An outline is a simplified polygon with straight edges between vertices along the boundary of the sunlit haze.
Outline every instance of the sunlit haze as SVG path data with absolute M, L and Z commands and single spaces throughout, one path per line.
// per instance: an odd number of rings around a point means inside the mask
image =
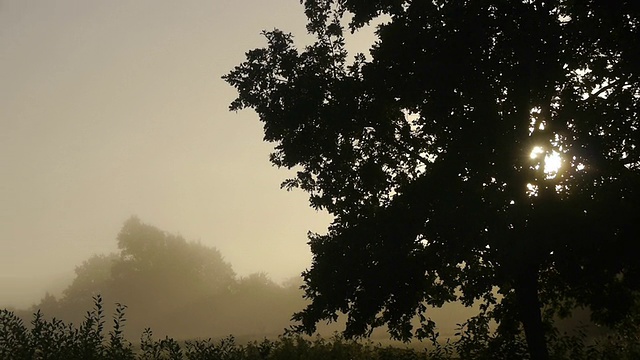
M 59 291 L 72 279 L 74 267 L 93 254 L 116 252 L 116 236 L 124 221 L 133 215 L 161 229 L 217 248 L 240 276 L 262 271 L 278 282 L 299 274 L 310 262 L 306 231 L 323 232 L 330 221 L 328 215 L 310 209 L 304 192 L 279 190 L 279 185 L 290 173 L 272 167 L 267 159 L 272 146 L 262 141 L 262 127 L 253 111 L 230 113 L 227 109 L 236 92 L 219 78 L 244 59 L 245 50 L 265 45 L 261 30 L 277 28 L 304 35 L 305 18 L 299 0 L 172 1 L 164 0 L 115 1 L 45 0 L 36 1 L 8 0 L 0 2 L 0 204 L 0 306 L 20 306 L 36 302 L 47 291 Z
M 551 175 L 555 173 L 561 168 L 562 162 L 562 158 L 559 152 L 554 150 L 544 156 L 544 170 L 545 174 Z M 537 159 L 541 154 L 546 153 L 542 147 L 537 146 L 533 148 L 530 154 L 530 159 Z

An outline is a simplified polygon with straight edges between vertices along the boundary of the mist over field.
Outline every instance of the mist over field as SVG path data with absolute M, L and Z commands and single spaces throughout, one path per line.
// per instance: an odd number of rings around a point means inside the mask
M 23 307 L 38 301 L 47 291 L 57 295 L 74 277 L 74 267 L 93 255 L 117 251 L 114 240 L 124 220 L 133 214 L 165 230 L 219 249 L 241 277 L 264 271 L 278 284 L 308 268 L 311 258 L 306 236 L 308 231 L 323 233 L 331 218 L 325 213 L 312 210 L 303 191 L 283 192 L 279 184 L 293 173 L 272 167 L 268 160 L 272 145 L 264 142 L 261 125 L 252 111 L 228 112 L 228 106 L 236 91 L 220 78 L 243 59 L 245 50 L 265 45 L 261 30 L 277 27 L 301 34 L 297 40 L 305 42 L 305 17 L 299 1 L 165 1 L 145 0 L 133 2 L 35 1 L 7 0 L 0 4 L 0 168 L 0 306 Z M 372 40 L 370 33 L 360 32 L 351 43 L 359 51 L 366 51 Z
M 263 44 L 262 28 L 289 27 L 291 31 L 304 29 L 305 17 L 298 1 L 183 1 L 90 2 L 67 0 L 53 2 L 10 0 L 0 3 L 0 180 L 0 306 L 23 307 L 36 303 L 48 292 L 57 295 L 73 281 L 75 267 L 95 254 L 107 254 L 118 251 L 115 239 L 124 221 L 133 214 L 167 231 L 221 250 L 239 277 L 265 271 L 277 284 L 301 273 L 310 263 L 311 255 L 306 242 L 306 231 L 323 232 L 328 224 L 328 215 L 310 210 L 305 193 L 280 191 L 279 185 L 290 173 L 272 167 L 267 160 L 272 146 L 263 142 L 261 126 L 252 112 L 229 113 L 228 105 L 235 93 L 220 77 L 242 59 L 245 50 Z
M 55 318 L 76 324 L 81 323 L 99 298 L 104 307 L 104 315 L 110 317 L 118 304 L 126 305 L 126 336 L 134 342 L 147 327 L 159 336 L 170 336 L 176 339 L 219 338 L 232 334 L 238 338 L 255 339 L 265 337 L 276 338 L 292 325 L 291 315 L 307 306 L 301 289 L 302 279 L 296 275 L 278 284 L 266 274 L 259 272 L 244 276 L 238 276 L 221 252 L 200 242 L 188 241 L 180 236 L 166 232 L 135 217 L 131 217 L 123 225 L 115 240 L 118 252 L 106 254 L 95 254 L 76 266 L 73 279 L 60 291 L 45 294 L 37 303 L 15 309 L 16 313 L 27 322 L 38 309 L 47 319 Z M 447 314 L 445 310 L 434 311 L 434 317 L 442 326 L 442 335 L 451 336 L 456 322 L 460 323 L 473 311 L 457 306 L 448 308 L 456 314 Z M 341 329 L 343 320 L 333 325 L 320 327 L 320 333 L 327 336 Z M 376 338 L 387 339 L 387 334 L 379 332 Z
M 263 142 L 263 131 L 253 111 L 229 112 L 227 107 L 236 94 L 220 77 L 243 59 L 245 50 L 265 45 L 262 30 L 276 27 L 299 34 L 298 41 L 305 43 L 305 15 L 299 1 L 151 1 L 94 3 L 73 0 L 28 2 L 11 0 L 0 3 L 0 79 L 0 179 L 0 308 L 15 309 L 26 322 L 37 307 L 46 315 L 78 323 L 93 305 L 93 296 L 101 294 L 109 317 L 116 301 L 127 305 L 127 336 L 137 339 L 144 328 L 151 327 L 155 334 L 178 337 L 238 335 L 277 335 L 290 325 L 291 315 L 306 305 L 302 297 L 300 273 L 311 265 L 307 231 L 325 233 L 330 217 L 309 207 L 307 195 L 300 191 L 282 191 L 279 184 L 293 173 L 270 166 L 268 159 L 273 145 Z M 184 269 L 189 269 L 188 250 L 207 254 L 228 273 L 177 274 L 170 269 L 178 254 L 166 248 L 166 258 L 146 268 L 127 268 L 133 259 L 117 243 L 124 223 L 131 215 L 177 240 L 185 250 Z M 364 53 L 373 39 L 369 30 L 351 36 L 350 47 Z M 224 285 L 214 286 L 198 275 L 225 281 Z

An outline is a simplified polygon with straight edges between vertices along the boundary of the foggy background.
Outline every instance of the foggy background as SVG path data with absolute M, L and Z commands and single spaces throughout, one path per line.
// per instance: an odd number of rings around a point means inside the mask
M 280 190 L 280 183 L 290 175 L 289 171 L 273 168 L 267 159 L 273 145 L 263 142 L 262 126 L 253 111 L 229 112 L 227 107 L 237 93 L 220 78 L 245 59 L 245 51 L 267 44 L 260 31 L 275 28 L 294 33 L 299 46 L 309 42 L 303 8 L 298 0 L 135 0 L 91 1 L 79 0 L 0 0 L 0 308 L 14 308 L 27 322 L 37 307 L 47 315 L 78 323 L 92 304 L 91 294 L 103 293 L 106 317 L 110 317 L 116 300 L 129 305 L 127 335 L 136 339 L 147 325 L 157 334 L 179 337 L 236 335 L 240 336 L 277 335 L 288 325 L 291 314 L 304 308 L 298 275 L 311 264 L 306 231 L 324 233 L 331 217 L 309 208 L 305 192 Z M 147 272 L 132 272 L 116 238 L 132 215 L 150 227 L 178 237 L 182 255 L 165 258 Z M 233 272 L 224 290 L 193 284 L 188 290 L 174 291 L 187 279 L 173 276 L 171 265 L 192 263 L 189 259 L 200 245 L 217 251 Z M 440 323 L 451 333 L 454 325 L 474 312 L 456 305 L 433 315 L 449 324 Z M 347 37 L 350 51 L 367 53 L 373 38 L 371 28 Z M 159 253 L 170 254 L 175 250 L 165 247 Z M 194 282 L 206 275 L 191 277 Z M 142 263 L 151 255 L 141 255 Z M 447 316 L 455 311 L 455 321 Z M 340 328 L 322 328 L 330 332 Z
M 299 47 L 312 40 L 306 35 L 306 20 L 300 0 L 112 0 L 0 0 L 0 308 L 11 308 L 28 324 L 36 308 L 48 316 L 79 324 L 93 303 L 92 295 L 103 294 L 106 318 L 110 318 L 116 301 L 127 305 L 127 338 L 137 339 L 144 328 L 151 327 L 155 335 L 182 338 L 220 336 L 275 336 L 288 327 L 291 314 L 304 308 L 299 273 L 311 264 L 306 232 L 324 233 L 331 217 L 309 207 L 305 192 L 280 190 L 280 183 L 291 175 L 287 170 L 273 168 L 267 159 L 273 145 L 263 142 L 262 125 L 253 111 L 228 112 L 228 105 L 236 96 L 235 90 L 220 78 L 245 59 L 245 51 L 267 45 L 260 31 L 277 28 L 295 34 Z M 118 246 L 118 237 L 132 218 L 142 223 L 132 233 L 152 231 L 162 244 L 158 230 L 173 240 L 131 258 L 127 252 L 136 246 Z M 347 36 L 350 52 L 366 52 L 373 40 L 372 28 Z M 194 270 L 202 256 L 226 271 Z M 340 328 L 320 326 L 326 335 Z M 133 242 L 146 240 L 136 235 Z
M 305 192 L 287 192 L 278 188 L 289 173 L 272 167 L 267 158 L 272 146 L 262 141 L 262 128 L 254 112 L 230 113 L 227 109 L 236 92 L 219 78 L 242 61 L 246 50 L 266 45 L 260 30 L 277 28 L 304 35 L 305 18 L 299 0 L 190 0 L 177 2 L 168 0 L 104 1 L 66 0 L 0 0 L 0 306 L 24 307 L 38 302 L 47 291 L 56 294 L 71 283 L 74 268 L 94 254 L 105 254 L 116 251 L 116 237 L 124 221 L 133 215 L 163 230 L 218 249 L 239 276 L 265 271 L 276 283 L 297 275 L 311 263 L 306 231 L 323 232 L 330 221 L 328 215 L 309 209 Z

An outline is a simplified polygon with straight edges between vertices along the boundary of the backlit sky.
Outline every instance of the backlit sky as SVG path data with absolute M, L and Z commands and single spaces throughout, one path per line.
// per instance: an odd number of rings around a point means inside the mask
M 227 112 L 236 91 L 219 78 L 244 59 L 244 51 L 265 45 L 259 31 L 276 27 L 304 38 L 305 18 L 299 0 L 0 0 L 0 307 L 35 302 L 48 290 L 55 291 L 72 279 L 74 267 L 93 254 L 116 251 L 116 236 L 126 218 L 136 215 L 144 222 L 218 248 L 240 276 L 263 270 L 278 282 L 296 275 L 311 263 L 306 236 L 307 230 L 323 232 L 330 221 L 328 215 L 309 209 L 305 192 L 279 190 L 279 185 L 289 174 L 270 165 L 267 156 L 273 146 L 262 142 L 262 127 L 253 111 Z

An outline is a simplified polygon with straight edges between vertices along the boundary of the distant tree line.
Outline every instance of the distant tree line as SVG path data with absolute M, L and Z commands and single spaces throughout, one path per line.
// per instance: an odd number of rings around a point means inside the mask
M 127 305 L 131 315 L 127 326 L 132 334 L 139 334 L 149 326 L 158 334 L 184 338 L 236 335 L 279 334 L 289 325 L 291 314 L 305 306 L 298 283 L 293 279 L 285 287 L 276 283 L 263 273 L 257 273 L 244 277 L 239 277 L 217 249 L 195 242 L 189 242 L 180 236 L 168 233 L 132 217 L 125 222 L 117 238 L 119 252 L 106 255 L 94 255 L 75 268 L 75 279 L 58 298 L 48 293 L 30 309 L 16 312 L 24 318 L 30 318 L 32 313 L 39 309 L 49 317 L 54 317 L 78 324 L 84 320 L 86 309 L 92 308 L 95 296 L 101 295 L 105 302 L 106 311 L 113 312 L 115 302 Z

